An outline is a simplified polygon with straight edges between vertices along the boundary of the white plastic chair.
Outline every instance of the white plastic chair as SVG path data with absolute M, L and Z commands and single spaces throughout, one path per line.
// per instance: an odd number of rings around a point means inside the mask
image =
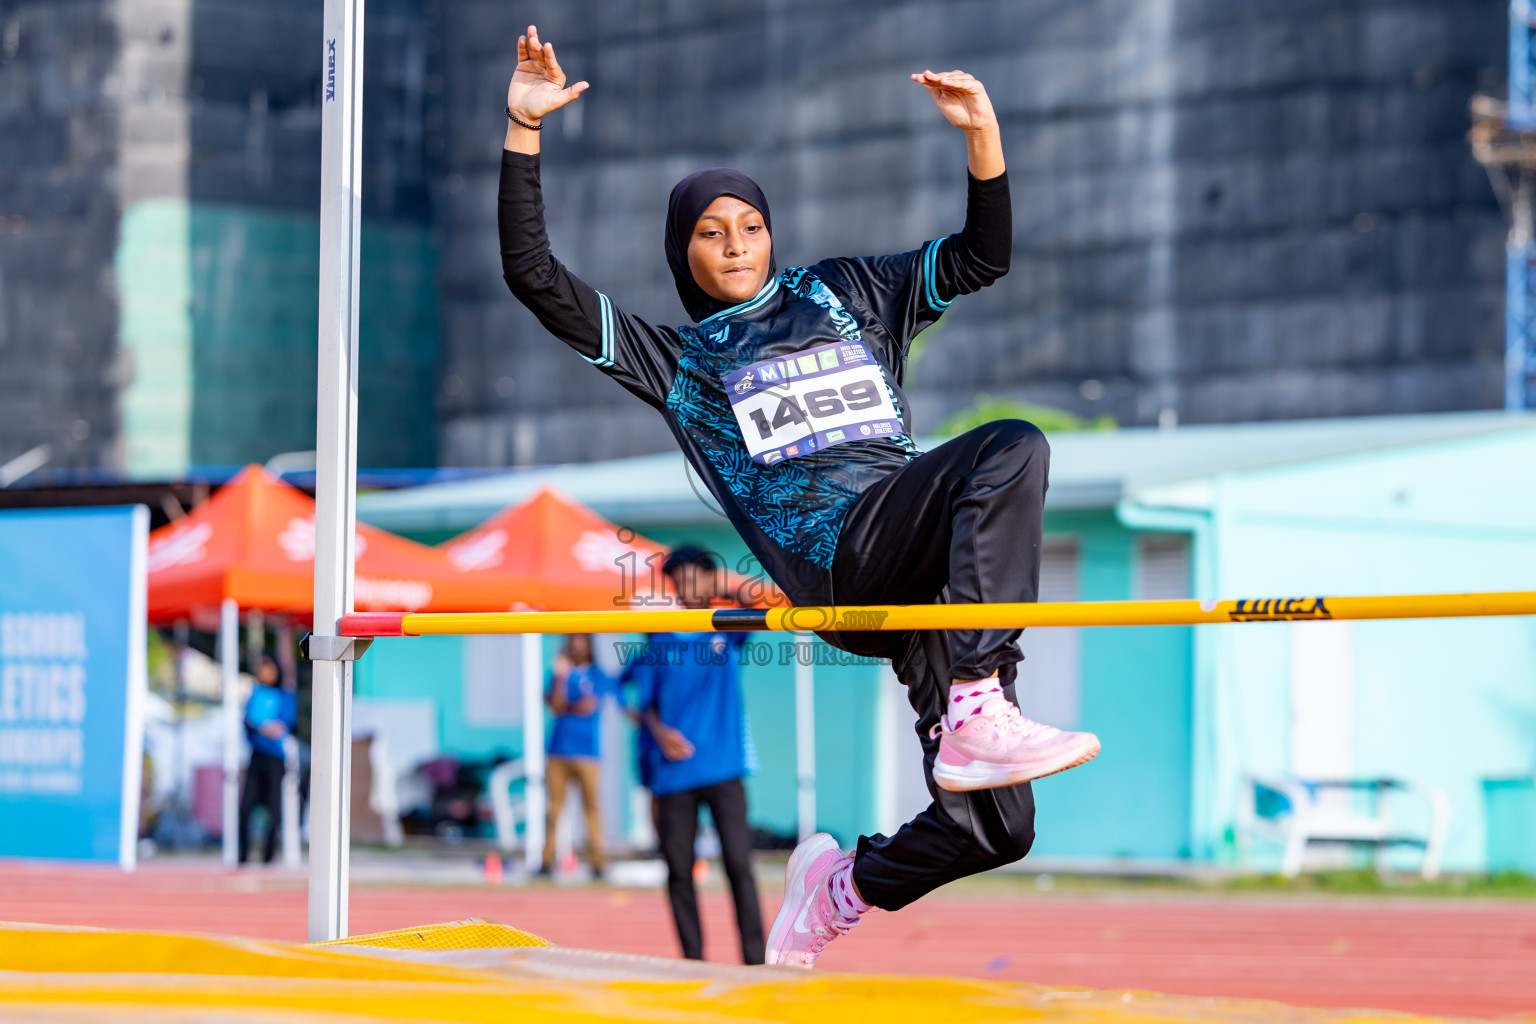
M 1375 847 L 1377 872 L 1383 871 L 1388 850 L 1395 846 L 1419 846 L 1424 852 L 1420 875 L 1427 880 L 1438 876 L 1447 835 L 1450 805 L 1444 791 L 1433 785 L 1389 778 L 1353 779 L 1306 779 L 1290 777 L 1276 780 L 1247 776 L 1239 811 L 1239 833 L 1244 842 L 1244 861 L 1248 836 L 1262 836 L 1283 846 L 1282 875 L 1294 878 L 1301 870 L 1308 846 L 1315 844 L 1338 844 Z M 1422 799 L 1430 809 L 1430 824 L 1427 834 L 1415 834 L 1400 828 L 1392 818 L 1389 795 L 1396 791 Z M 1356 810 L 1357 801 L 1322 799 L 1327 793 L 1367 794 L 1370 811 Z M 1278 796 L 1273 813 L 1262 813 L 1257 805 L 1264 791 Z
M 517 826 L 519 822 L 525 822 L 527 804 L 524 798 L 514 798 L 510 793 L 511 784 L 525 776 L 524 763 L 521 758 L 504 761 L 493 770 L 487 781 L 487 788 L 491 800 L 498 848 L 504 853 L 511 853 L 516 846 Z

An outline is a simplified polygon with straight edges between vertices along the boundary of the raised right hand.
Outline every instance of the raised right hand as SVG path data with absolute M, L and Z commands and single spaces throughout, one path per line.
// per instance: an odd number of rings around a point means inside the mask
M 590 86 L 585 80 L 566 88 L 566 75 L 558 64 L 552 44 L 540 43 L 535 26 L 529 25 L 526 34 L 518 38 L 518 64 L 508 88 L 507 106 L 516 117 L 526 122 L 537 125 L 542 117 L 572 101 Z

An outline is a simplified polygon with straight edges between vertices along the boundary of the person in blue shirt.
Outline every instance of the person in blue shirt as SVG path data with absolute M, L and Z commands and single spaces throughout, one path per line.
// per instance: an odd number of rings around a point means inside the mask
M 751 837 L 743 778 L 756 770 L 756 758 L 748 728 L 740 680 L 740 652 L 746 633 L 654 634 L 646 651 L 629 672 L 640 688 L 639 716 L 643 727 L 655 739 L 642 773 L 653 795 L 658 843 L 668 870 L 668 893 L 679 941 L 686 959 L 703 959 L 703 941 L 693 872 L 700 805 L 708 807 L 720 840 L 724 866 L 735 906 L 743 963 L 763 964 L 765 955 L 764 929 L 751 862 Z M 721 591 L 719 566 L 709 554 L 692 545 L 675 549 L 662 566 L 685 608 L 708 608 Z
M 284 740 L 291 734 L 296 721 L 297 709 L 295 693 L 285 686 L 280 667 L 271 656 L 263 656 L 256 671 L 256 682 L 245 708 L 244 724 L 252 752 L 246 771 L 239 813 L 238 859 L 241 864 L 247 862 L 251 819 L 257 806 L 266 808 L 269 822 L 264 842 L 263 863 L 270 863 L 274 860 L 281 819 L 281 789 L 285 766 Z
M 617 696 L 614 682 L 593 663 L 591 637 L 585 634 L 572 634 L 556 660 L 554 672 L 545 699 L 556 716 L 547 749 L 546 779 L 548 794 L 548 813 L 541 874 L 552 875 L 556 853 L 556 828 L 571 780 L 578 784 L 585 813 L 589 858 L 594 878 L 601 879 L 607 869 L 599 793 L 601 742 L 601 703 L 605 696 Z

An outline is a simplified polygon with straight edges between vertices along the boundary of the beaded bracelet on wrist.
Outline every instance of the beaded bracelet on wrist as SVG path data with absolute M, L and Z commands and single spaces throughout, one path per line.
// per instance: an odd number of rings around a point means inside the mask
M 505 111 L 506 115 L 509 120 L 518 125 L 530 130 L 537 131 L 542 130 L 542 123 L 538 124 L 531 124 L 520 119 L 510 110 L 510 106 L 506 106 Z

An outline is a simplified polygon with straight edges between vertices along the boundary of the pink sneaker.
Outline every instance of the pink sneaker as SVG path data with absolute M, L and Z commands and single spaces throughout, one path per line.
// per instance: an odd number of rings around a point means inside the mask
M 852 860 L 852 856 L 844 854 L 830 834 L 818 833 L 798 845 L 788 861 L 784 899 L 769 935 L 765 963 L 810 968 L 828 943 L 857 924 L 859 919 L 846 920 L 839 917 L 833 905 L 829 884 L 833 874 Z
M 949 728 L 947 717 L 934 726 L 929 736 L 940 735 L 939 751 L 934 766 L 934 778 L 941 789 L 960 792 L 1003 787 L 1037 779 L 1081 765 L 1096 756 L 1100 749 L 1100 741 L 1093 733 L 1064 731 L 1024 718 L 1015 705 L 1000 695 L 986 702 L 979 713 L 973 715 L 957 729 Z

